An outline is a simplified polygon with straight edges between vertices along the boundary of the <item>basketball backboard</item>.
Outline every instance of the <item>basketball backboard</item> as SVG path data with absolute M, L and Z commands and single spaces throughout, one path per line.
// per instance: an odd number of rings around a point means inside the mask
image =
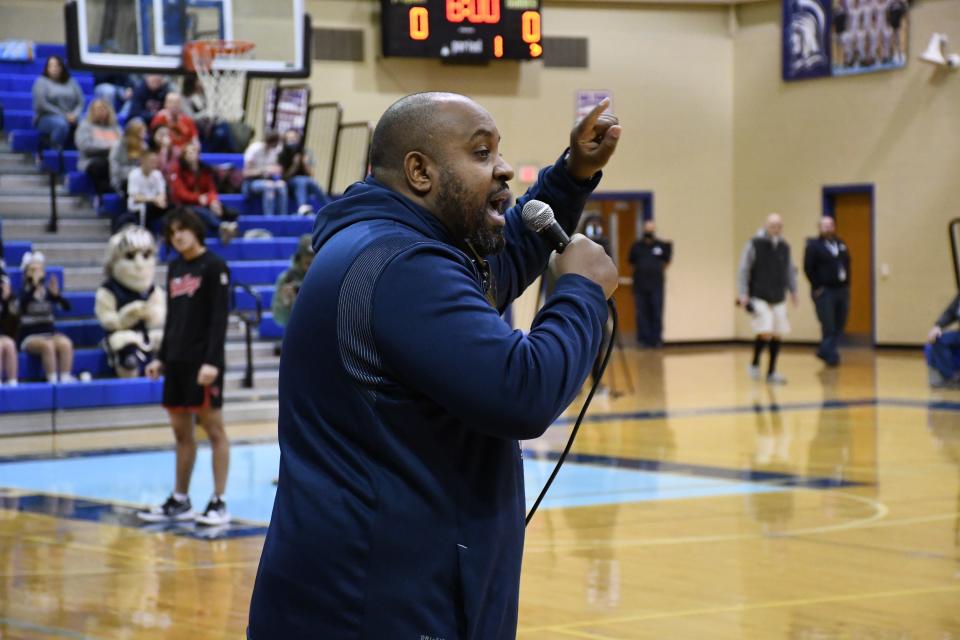
M 247 41 L 255 44 L 250 59 L 216 61 L 215 67 L 245 69 L 250 76 L 286 77 L 308 77 L 310 62 L 310 22 L 304 11 L 304 0 L 69 0 L 65 7 L 66 32 L 70 66 L 81 69 L 184 74 L 182 50 L 184 42 L 205 39 Z

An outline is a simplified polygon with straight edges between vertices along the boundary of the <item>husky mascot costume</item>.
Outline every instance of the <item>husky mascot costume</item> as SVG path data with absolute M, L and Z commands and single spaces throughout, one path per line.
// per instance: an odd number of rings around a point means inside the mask
M 105 259 L 106 281 L 96 290 L 95 313 L 106 334 L 104 343 L 110 362 L 119 377 L 134 377 L 140 374 L 144 365 L 149 362 L 160 346 L 166 311 L 166 301 L 163 289 L 155 284 L 156 246 L 152 233 L 140 227 L 129 225 L 122 228 L 110 238 Z

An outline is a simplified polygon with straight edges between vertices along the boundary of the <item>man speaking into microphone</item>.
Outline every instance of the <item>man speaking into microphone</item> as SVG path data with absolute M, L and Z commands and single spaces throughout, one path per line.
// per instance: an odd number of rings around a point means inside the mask
M 546 267 L 553 246 L 522 224 L 521 207 L 533 198 L 550 206 L 567 234 L 575 228 L 584 204 L 616 146 L 622 130 L 603 102 L 572 129 L 569 148 L 511 208 L 508 184 L 514 172 L 499 154 L 500 135 L 492 116 L 470 98 L 445 92 L 407 95 L 387 109 L 376 126 L 371 145 L 371 175 L 321 212 L 312 240 L 316 255 L 296 301 L 285 334 L 280 369 L 280 472 L 276 498 L 252 596 L 248 638 L 494 640 L 515 638 L 526 503 L 519 440 L 539 437 L 578 394 L 598 351 L 607 314 L 606 302 L 616 288 L 618 271 L 600 246 L 576 235 L 556 261 L 558 282 L 527 334 L 512 329 L 499 315 Z

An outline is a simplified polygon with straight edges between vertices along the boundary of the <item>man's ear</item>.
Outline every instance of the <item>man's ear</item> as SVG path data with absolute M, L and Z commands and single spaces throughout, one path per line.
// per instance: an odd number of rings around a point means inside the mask
M 426 196 L 432 189 L 436 174 L 432 160 L 425 154 L 419 151 L 411 151 L 406 154 L 403 161 L 404 176 L 407 184 L 414 193 L 421 197 Z

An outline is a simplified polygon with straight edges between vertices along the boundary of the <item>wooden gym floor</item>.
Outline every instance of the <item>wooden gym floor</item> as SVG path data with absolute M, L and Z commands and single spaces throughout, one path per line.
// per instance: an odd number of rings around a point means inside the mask
M 610 394 L 597 398 L 557 487 L 528 530 L 522 585 L 519 639 L 798 638 L 960 639 L 960 393 L 929 390 L 919 353 L 850 351 L 840 369 L 824 371 L 809 349 L 785 349 L 780 367 L 790 384 L 774 388 L 747 379 L 747 348 L 635 350 L 615 359 Z M 124 501 L 105 498 L 149 475 L 141 496 L 166 490 L 172 475 L 169 454 L 170 436 L 166 429 L 0 439 L 0 545 L 0 638 L 242 639 L 249 597 L 262 543 L 262 527 L 248 523 L 233 536 L 211 540 L 132 526 Z M 535 496 L 570 428 L 567 421 L 526 446 L 529 496 Z M 254 454 L 234 453 L 229 499 L 246 491 L 242 483 L 257 485 L 249 500 L 270 503 L 272 467 L 248 475 Z M 237 451 L 275 450 L 274 425 L 229 425 Z M 32 468 L 46 475 L 108 476 L 97 484 L 61 482 L 54 487 L 83 487 L 79 496 L 55 495 Z M 136 460 L 140 474 L 124 472 L 124 460 Z M 210 476 L 200 457 L 194 479 Z M 137 457 L 163 456 L 155 469 Z M 624 363 L 628 364 L 635 392 L 629 393 Z

